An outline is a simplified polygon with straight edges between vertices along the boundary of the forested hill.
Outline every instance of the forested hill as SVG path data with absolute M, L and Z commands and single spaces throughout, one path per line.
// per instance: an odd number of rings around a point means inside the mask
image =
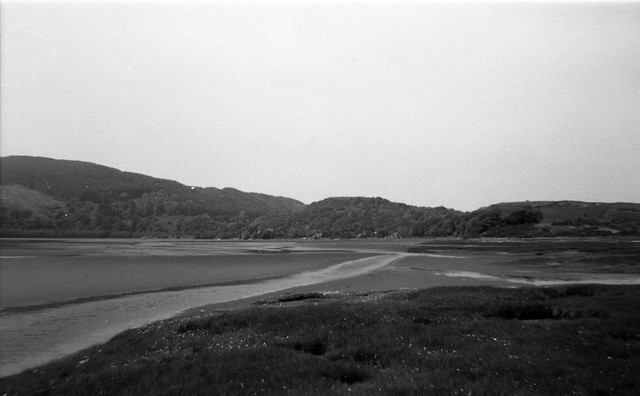
M 452 220 L 460 216 L 462 212 L 442 207 L 432 208 L 412 206 L 400 203 L 394 203 L 382 198 L 346 197 L 334 197 L 313 203 L 303 210 L 288 217 L 283 224 L 274 224 L 274 231 L 279 234 L 283 233 L 298 236 L 307 236 L 341 238 L 385 237 L 400 237 L 425 236 L 423 231 L 421 236 L 419 229 L 428 228 L 430 236 L 452 236 L 454 231 Z
M 383 237 L 533 237 L 639 235 L 640 217 L 640 203 L 595 203 L 571 201 L 550 201 L 503 203 L 489 206 L 472 212 L 463 212 L 442 207 L 432 208 L 411 206 L 399 203 L 394 203 L 382 198 L 329 198 L 309 205 L 305 209 L 284 218 L 270 219 L 267 230 L 268 236 L 348 238 Z
M 548 201 L 500 203 L 471 212 L 463 212 L 442 207 L 430 208 L 391 202 L 383 198 L 345 197 L 329 198 L 307 205 L 290 198 L 243 192 L 232 188 L 203 188 L 186 186 L 175 181 L 159 179 L 85 162 L 57 160 L 35 157 L 15 156 L 0 159 L 0 236 L 65 236 L 69 237 L 132 236 L 214 238 L 380 238 L 411 237 L 522 237 L 640 235 L 640 203 L 596 203 L 569 201 Z
M 306 205 L 294 199 L 240 191 L 232 188 L 203 188 L 186 186 L 175 181 L 160 179 L 85 162 L 22 156 L 13 156 L 0 159 L 0 178 L 2 202 L 0 207 L 1 225 L 3 230 L 56 230 L 65 235 L 138 235 L 161 236 L 180 235 L 193 236 L 197 233 L 211 233 L 218 228 L 240 230 L 256 219 L 264 216 L 287 215 L 303 209 Z M 53 232 L 42 232 L 48 235 Z
M 114 199 L 119 199 L 122 194 L 126 194 L 131 199 L 139 198 L 145 193 L 162 190 L 169 194 L 183 194 L 189 192 L 189 188 L 175 181 L 159 179 L 144 175 L 121 171 L 116 169 L 91 163 L 78 161 L 58 160 L 48 158 L 21 156 L 12 156 L 1 159 L 0 181 L 2 185 L 20 185 L 39 192 L 56 197 L 67 199 L 75 199 L 97 203 L 104 203 Z

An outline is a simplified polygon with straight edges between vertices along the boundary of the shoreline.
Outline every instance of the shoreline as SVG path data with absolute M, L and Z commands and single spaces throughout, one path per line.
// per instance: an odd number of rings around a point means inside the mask
M 361 275 L 308 285 L 303 285 L 277 291 L 226 302 L 210 304 L 189 309 L 175 317 L 183 318 L 202 313 L 209 313 L 222 310 L 232 310 L 250 308 L 257 302 L 267 299 L 275 299 L 288 295 L 309 293 L 374 294 L 383 294 L 392 292 L 425 289 L 438 287 L 490 286 L 512 288 L 530 287 L 535 288 L 576 285 L 640 285 L 640 275 L 613 273 L 597 273 L 561 272 L 552 270 L 529 273 L 510 273 L 512 269 L 503 267 L 499 264 L 491 266 L 490 270 L 486 272 L 447 270 L 424 271 L 401 261 L 413 257 L 421 258 L 425 257 L 457 260 L 462 259 L 480 260 L 483 255 L 459 256 L 424 253 L 410 254 L 399 254 L 397 259 L 383 267 Z M 502 270 L 503 274 L 494 275 L 496 270 Z
M 229 254 L 225 252 L 211 251 L 206 255 L 176 257 L 172 256 L 110 256 L 86 254 L 69 257 L 51 256 L 46 253 L 31 258 L 7 259 L 2 261 L 2 276 L 0 280 L 0 310 L 16 311 L 74 303 L 112 298 L 122 296 L 232 284 L 238 282 L 251 282 L 286 276 L 304 271 L 327 267 L 341 262 L 374 255 L 378 253 L 342 252 L 259 253 Z
M 223 282 L 171 287 L 150 290 L 127 292 L 115 294 L 100 295 L 89 297 L 83 297 L 66 300 L 56 301 L 40 304 L 20 306 L 12 306 L 0 308 L 0 315 L 36 311 L 53 308 L 63 307 L 69 305 L 81 304 L 106 300 L 112 300 L 125 297 L 167 292 L 175 292 L 196 289 L 201 289 L 219 287 L 249 285 L 285 278 L 289 275 L 274 276 Z
M 380 294 L 396 291 L 427 289 L 435 287 L 485 285 L 509 288 L 540 287 L 534 283 L 522 282 L 525 276 L 538 279 L 543 278 L 559 280 L 568 275 L 574 276 L 579 274 L 572 272 L 563 272 L 553 268 L 516 265 L 510 265 L 515 258 L 533 256 L 533 252 L 510 255 L 501 255 L 489 252 L 459 251 L 457 255 L 426 253 L 408 253 L 385 248 L 384 244 L 370 246 L 367 257 L 317 268 L 313 271 L 302 271 L 316 273 L 332 269 L 335 273 L 324 273 L 330 277 L 326 279 L 307 279 L 301 284 L 291 280 L 302 273 L 289 276 L 277 276 L 270 280 L 259 280 L 251 282 L 240 282 L 230 286 L 221 286 L 217 288 L 232 288 L 236 286 L 249 286 L 232 295 L 225 301 L 193 305 L 183 309 L 178 309 L 168 316 L 161 316 L 133 326 L 133 328 L 140 328 L 176 318 L 195 317 L 207 313 L 242 309 L 254 306 L 256 302 L 263 300 L 276 299 L 284 295 L 318 292 L 337 293 L 347 296 L 365 293 Z M 360 273 L 355 272 L 346 276 L 338 270 L 347 263 L 361 262 L 379 262 L 374 268 Z M 74 349 L 58 356 L 66 356 L 92 345 L 101 344 L 132 327 L 125 327 L 103 339 Z M 453 270 L 490 276 L 469 277 L 446 276 L 445 270 Z M 261 246 L 260 252 L 276 248 L 282 254 L 282 246 L 271 242 Z M 363 253 L 363 242 L 358 241 L 347 244 L 354 249 L 348 251 Z M 199 286 L 179 290 L 184 292 L 197 291 L 208 288 Z M 332 241 L 330 245 L 344 249 L 346 245 Z M 153 291 L 120 298 L 151 295 Z M 508 278 L 518 272 L 520 281 Z M 597 274 L 582 274 L 590 278 L 597 278 Z M 275 289 L 271 288 L 270 283 L 279 283 Z M 41 363 L 31 365 L 23 370 L 38 366 Z M 566 283 L 582 283 L 577 281 L 569 281 Z M 3 370 L 2 377 L 8 376 Z M 94 301 L 98 303 L 104 300 Z
M 4 349 L 11 346 L 11 351 L 5 350 L 0 378 L 37 367 L 95 345 L 101 344 L 131 328 L 140 328 L 164 320 L 179 316 L 189 309 L 209 305 L 205 302 L 215 298 L 221 301 L 213 304 L 235 304 L 235 301 L 261 297 L 266 294 L 277 292 L 301 285 L 308 286 L 325 280 L 360 274 L 383 266 L 397 259 L 399 255 L 377 255 L 344 262 L 270 280 L 220 287 L 189 289 L 176 292 L 150 293 L 111 300 L 102 300 L 81 304 L 63 306 L 52 310 L 44 310 L 38 318 L 28 312 L 3 315 Z M 22 334 L 31 332 L 34 326 L 45 327 L 47 331 L 55 330 L 54 335 L 48 334 L 46 339 L 41 340 L 47 344 L 33 344 L 27 339 L 21 340 Z M 101 321 L 79 324 L 76 309 L 90 309 L 90 315 L 98 315 Z M 123 304 L 126 299 L 134 299 L 140 308 L 124 310 Z M 49 320 L 50 325 L 43 325 L 42 319 Z M 110 324 L 108 328 L 103 328 L 104 320 Z M 162 310 L 156 311 L 156 305 L 162 306 Z M 52 318 L 46 318 L 49 314 L 57 315 Z M 162 296 L 168 296 L 163 300 L 158 300 Z M 162 301 L 167 301 L 170 305 L 165 305 Z M 184 292 L 194 297 L 187 297 Z M 55 336 L 61 340 L 51 339 Z M 64 325 L 61 329 L 58 324 Z

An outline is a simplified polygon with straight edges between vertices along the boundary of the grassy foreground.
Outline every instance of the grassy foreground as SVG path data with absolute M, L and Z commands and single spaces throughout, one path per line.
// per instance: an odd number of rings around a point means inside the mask
M 316 293 L 286 297 L 245 310 L 220 312 L 161 322 L 122 333 L 105 344 L 85 350 L 58 362 L 14 376 L 0 379 L 0 394 L 115 395 L 315 394 L 451 395 L 602 394 L 639 394 L 640 383 L 640 286 L 584 286 L 506 289 L 485 287 L 425 289 L 420 291 L 365 295 L 335 295 Z

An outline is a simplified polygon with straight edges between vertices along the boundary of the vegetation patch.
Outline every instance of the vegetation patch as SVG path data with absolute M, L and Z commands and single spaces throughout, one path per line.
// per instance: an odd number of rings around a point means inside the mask
M 297 293 L 289 295 L 283 296 L 277 299 L 278 302 L 290 302 L 306 300 L 313 299 L 322 299 L 329 298 L 329 295 L 323 293 L 317 292 L 311 292 L 307 293 Z
M 368 371 L 359 365 L 339 362 L 341 363 L 336 363 L 323 367 L 320 371 L 320 373 L 323 377 L 346 384 L 353 384 L 365 381 L 371 377 Z
M 284 295 L 274 298 L 259 300 L 253 303 L 255 305 L 271 305 L 283 303 L 298 302 L 306 301 L 311 300 L 325 300 L 334 297 L 336 293 L 318 292 L 307 292 L 303 293 L 296 293 Z
M 301 352 L 317 356 L 323 356 L 327 352 L 328 346 L 328 338 L 326 334 L 312 334 L 312 335 L 299 339 L 295 339 L 291 340 L 288 338 L 284 341 L 277 344 L 279 346 L 292 349 Z
M 327 346 L 325 340 L 316 339 L 309 342 L 301 341 L 294 343 L 293 347 L 297 350 L 317 356 L 321 356 L 325 354 L 327 350 Z
M 0 379 L 1 394 L 14 395 L 48 394 L 53 395 L 97 394 L 118 395 L 155 394 L 159 395 L 260 394 L 323 395 L 371 394 L 432 395 L 466 394 L 483 395 L 506 394 L 601 394 L 636 395 L 640 387 L 640 286 L 581 285 L 564 287 L 509 289 L 485 287 L 437 288 L 408 292 L 389 293 L 377 299 L 363 301 L 356 296 L 341 295 L 317 304 L 304 303 L 267 308 L 262 306 L 160 322 L 122 333 L 105 344 L 85 350 L 61 360 L 21 374 Z

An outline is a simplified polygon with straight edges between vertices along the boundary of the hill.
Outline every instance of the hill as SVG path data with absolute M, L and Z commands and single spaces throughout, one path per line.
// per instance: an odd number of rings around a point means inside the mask
M 490 237 L 495 236 L 501 237 L 510 235 L 551 237 L 556 236 L 596 236 L 619 235 L 635 235 L 639 234 L 640 216 L 640 204 L 634 203 L 606 203 L 571 201 L 530 201 L 522 202 L 502 203 L 479 209 L 469 214 L 466 223 L 466 228 L 462 234 Z
M 394 203 L 382 198 L 340 197 L 326 199 L 311 204 L 302 210 L 284 218 L 267 219 L 257 226 L 257 234 L 272 237 L 354 238 L 381 237 L 391 238 L 422 237 L 535 237 L 582 236 L 638 235 L 640 222 L 640 204 L 628 203 L 595 203 L 571 201 L 550 201 L 501 203 L 469 212 L 463 212 L 442 207 L 432 208 L 412 206 L 399 203 Z
M 243 192 L 234 188 L 190 187 L 171 180 L 160 179 L 85 162 L 21 156 L 0 158 L 0 236 L 129 236 L 266 239 L 275 238 L 374 238 L 439 237 L 531 237 L 640 235 L 640 203 L 597 203 L 570 201 L 543 201 L 500 203 L 469 212 L 463 212 L 442 207 L 432 208 L 414 206 L 392 202 L 382 198 L 352 197 L 332 197 L 307 205 L 290 198 Z
M 230 188 L 221 189 L 189 187 L 175 181 L 160 179 L 85 162 L 22 156 L 13 156 L 0 159 L 0 183 L 2 187 L 2 201 L 0 205 L 0 219 L 4 235 L 11 234 L 35 234 L 23 230 L 39 230 L 36 234 L 82 236 L 128 236 L 146 235 L 155 236 L 199 236 L 214 229 L 223 232 L 234 231 L 261 216 L 291 214 L 305 207 L 303 203 L 290 198 L 272 196 L 256 193 L 248 193 Z
M 459 216 L 462 212 L 442 207 L 432 208 L 412 206 L 401 203 L 395 203 L 379 197 L 374 198 L 358 197 L 336 197 L 325 199 L 311 204 L 302 210 L 291 215 L 283 223 L 272 226 L 278 235 L 284 234 L 290 237 L 341 238 L 362 238 L 375 237 L 382 238 L 389 237 L 394 238 L 401 237 L 424 236 L 424 231 L 421 236 L 416 234 L 416 230 L 425 224 L 429 225 L 429 236 L 451 236 L 453 231 L 452 220 L 455 216 Z

